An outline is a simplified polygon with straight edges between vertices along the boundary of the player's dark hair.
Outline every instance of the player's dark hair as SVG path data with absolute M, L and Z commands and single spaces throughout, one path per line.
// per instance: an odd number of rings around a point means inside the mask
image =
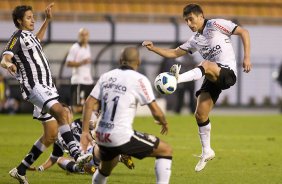
M 185 6 L 183 10 L 183 17 L 188 15 L 188 14 L 192 13 L 196 15 L 203 14 L 203 11 L 200 5 L 196 4 L 190 4 L 186 6 Z
M 15 8 L 12 13 L 13 21 L 16 27 L 19 28 L 20 28 L 20 25 L 18 21 L 17 21 L 18 19 L 23 20 L 23 19 L 25 12 L 31 10 L 32 12 L 32 7 L 30 6 L 25 5 L 21 5 L 16 7 Z

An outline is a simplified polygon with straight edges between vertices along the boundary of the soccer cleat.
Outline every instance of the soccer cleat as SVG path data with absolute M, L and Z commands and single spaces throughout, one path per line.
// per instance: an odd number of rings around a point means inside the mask
M 120 162 L 122 162 L 127 168 L 131 169 L 134 169 L 135 166 L 131 157 L 132 156 L 124 155 L 120 155 L 120 160 L 119 158 Z
M 195 171 L 198 172 L 199 172 L 204 169 L 208 161 L 213 159 L 214 157 L 215 159 L 215 152 L 212 150 L 208 151 L 210 152 L 204 154 L 204 152 L 200 157 L 200 159 L 195 168 Z
M 181 65 L 175 64 L 173 65 L 172 65 L 170 69 L 170 73 L 172 73 L 176 78 L 178 81 L 179 74 L 181 67 Z
M 9 173 L 10 176 L 18 180 L 20 184 L 29 184 L 27 180 L 27 177 L 25 176 L 21 176 L 23 175 L 18 174 L 18 172 L 17 168 L 13 168 Z
M 77 158 L 76 162 L 79 168 L 82 169 L 83 169 L 84 165 L 88 163 L 93 159 L 93 155 L 91 153 L 88 153 L 81 155 Z
M 83 168 L 83 169 L 85 173 L 93 175 L 96 170 L 95 166 L 94 166 L 90 164 L 85 164 Z

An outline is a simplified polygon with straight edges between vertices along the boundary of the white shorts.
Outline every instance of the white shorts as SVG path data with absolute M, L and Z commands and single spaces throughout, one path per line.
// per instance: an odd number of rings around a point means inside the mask
M 56 88 L 54 87 L 49 87 L 44 85 L 38 84 L 36 84 L 30 92 L 30 94 L 28 97 L 28 101 L 32 103 L 34 106 L 34 110 L 33 115 L 35 119 L 44 120 L 46 120 L 46 118 L 50 119 L 52 117 L 49 113 L 48 115 L 47 113 L 52 106 L 57 103 L 59 103 L 58 100 L 59 96 Z

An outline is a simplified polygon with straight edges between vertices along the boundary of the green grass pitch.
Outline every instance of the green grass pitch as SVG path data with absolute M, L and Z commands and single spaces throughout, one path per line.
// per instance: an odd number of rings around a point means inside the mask
M 244 115 L 246 116 L 227 115 L 223 116 L 217 115 L 209 117 L 212 123 L 212 146 L 216 153 L 216 158 L 208 163 L 206 167 L 202 172 L 197 173 L 193 170 L 198 159 L 192 155 L 200 154 L 201 150 L 195 121 L 192 116 L 168 116 L 169 128 L 169 133 L 166 137 L 159 134 L 160 127 L 153 123 L 152 117 L 140 117 L 136 118 L 134 126 L 136 130 L 147 132 L 157 135 L 162 139 L 172 145 L 174 151 L 171 180 L 171 184 L 282 184 L 282 119 L 281 115 Z M 37 121 L 32 119 L 31 115 L 15 115 L 11 116 L 0 114 L 0 184 L 12 184 L 17 182 L 8 175 L 9 170 L 18 165 L 22 159 L 27 153 L 35 141 L 42 134 L 42 125 Z M 134 159 L 135 165 L 135 170 L 128 170 L 124 165 L 120 164 L 115 168 L 111 176 L 108 180 L 108 184 L 151 184 L 155 183 L 154 167 L 154 158 L 147 158 L 143 160 Z M 48 170 L 43 172 L 34 172 L 28 171 L 27 176 L 31 184 L 90 184 L 92 176 L 88 175 L 74 174 L 68 174 L 56 165 Z M 34 165 L 38 166 L 41 163 L 49 156 L 51 149 L 50 147 L 39 159 Z

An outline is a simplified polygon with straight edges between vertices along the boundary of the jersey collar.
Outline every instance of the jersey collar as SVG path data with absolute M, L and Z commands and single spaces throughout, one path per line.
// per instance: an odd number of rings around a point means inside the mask
M 119 68 L 119 69 L 124 70 L 135 70 L 131 67 L 126 65 L 121 65 Z
M 208 19 L 205 19 L 204 21 L 203 28 L 201 32 L 197 32 L 201 34 L 202 34 L 204 29 L 205 29 Z

